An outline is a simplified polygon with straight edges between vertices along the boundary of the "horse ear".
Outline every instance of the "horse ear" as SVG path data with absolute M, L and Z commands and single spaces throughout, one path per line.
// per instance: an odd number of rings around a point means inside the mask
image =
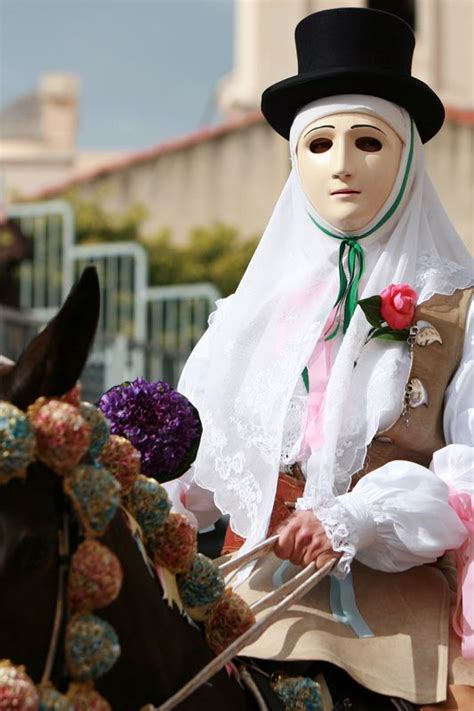
M 68 296 L 63 306 L 42 332 L 32 340 L 8 374 L 9 384 L 9 398 L 11 402 L 24 410 L 40 396 L 61 396 L 75 385 L 85 364 L 97 328 L 100 306 L 100 290 L 96 269 L 92 266 L 86 268 Z

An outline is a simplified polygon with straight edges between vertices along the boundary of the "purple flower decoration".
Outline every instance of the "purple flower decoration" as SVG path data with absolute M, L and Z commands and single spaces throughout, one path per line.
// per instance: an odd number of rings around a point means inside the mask
M 178 476 L 188 469 L 195 457 L 201 436 L 202 428 L 198 412 L 188 400 L 164 381 L 149 383 L 142 378 L 138 378 L 132 382 L 116 386 L 102 395 L 99 401 L 99 407 L 110 422 L 111 433 L 127 438 L 141 453 L 141 470 L 143 474 L 165 481 Z

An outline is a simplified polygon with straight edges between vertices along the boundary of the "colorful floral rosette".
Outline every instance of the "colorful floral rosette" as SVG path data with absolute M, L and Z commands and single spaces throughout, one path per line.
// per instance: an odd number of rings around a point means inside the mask
M 79 681 L 92 681 L 106 674 L 114 665 L 120 654 L 120 646 L 117 635 L 112 626 L 104 620 L 89 613 L 78 613 L 72 617 L 67 626 L 65 643 L 66 661 L 68 669 L 73 679 Z
M 270 684 L 273 690 L 284 706 L 284 711 L 323 711 L 323 704 L 319 684 L 309 677 L 294 677 L 276 674 L 271 680 Z
M 148 382 L 142 378 L 138 378 L 132 382 L 119 385 L 109 390 L 100 398 L 99 406 L 110 422 L 112 434 L 123 436 L 131 442 L 141 454 L 141 474 L 165 481 L 175 478 L 188 469 L 196 455 L 202 431 L 202 427 L 197 410 L 187 399 L 164 381 Z
M 224 593 L 225 587 L 224 575 L 211 559 L 198 552 L 194 557 L 188 570 L 183 573 L 177 575 L 176 581 L 182 603 L 188 614 L 196 621 L 204 621 L 211 611 L 213 607 L 221 598 Z
M 47 683 L 48 684 L 41 685 L 39 689 L 39 711 L 75 711 L 73 704 L 62 694 L 55 689 L 51 684 Z
M 13 478 L 26 476 L 27 467 L 34 459 L 36 443 L 35 429 L 25 414 L 11 403 L 0 401 L 0 484 L 6 484 Z
M 140 474 L 140 452 L 126 439 L 118 435 L 110 435 L 107 441 L 102 448 L 98 460 L 116 479 L 121 486 L 122 494 L 125 495 L 129 493 Z
M 39 705 L 39 698 L 38 693 L 33 682 L 26 672 L 24 667 L 14 665 L 8 660 L 0 660 L 0 711 L 38 711 Z
M 112 711 L 112 709 L 108 702 L 96 691 L 92 683 L 80 683 L 76 682 L 71 684 L 66 695 L 69 702 L 72 704 L 74 711 Z
M 91 610 L 103 608 L 112 603 L 119 595 L 123 579 L 123 571 L 119 559 L 110 549 L 94 539 L 86 539 L 81 543 L 72 557 L 68 583 L 69 599 L 74 610 Z
M 166 568 L 174 574 L 186 572 L 190 567 L 197 551 L 196 529 L 183 514 L 171 513 L 164 523 L 152 537 L 147 540 L 155 565 L 160 565 Z
M 71 500 L 77 515 L 84 529 L 86 535 L 91 537 L 102 536 L 116 514 L 121 502 L 121 496 L 120 485 L 112 475 L 104 468 L 84 464 L 80 464 L 69 470 L 64 479 L 64 490 Z
M 131 489 L 128 499 L 128 504 L 130 511 L 137 521 L 141 528 L 145 537 L 148 538 L 158 533 L 165 523 L 168 517 L 171 507 L 166 490 L 155 479 L 142 475 L 138 476 Z
M 101 411 L 96 407 L 90 403 L 86 402 L 82 402 L 79 407 L 79 411 L 84 420 L 89 424 L 91 431 L 90 443 L 88 452 L 92 459 L 97 459 L 100 455 L 109 439 L 110 433 L 110 426 L 107 420 Z
M 91 442 L 91 426 L 84 418 L 78 408 L 68 403 L 53 399 L 49 400 L 39 408 L 37 402 L 29 408 L 28 415 L 36 434 L 36 452 L 39 459 L 57 474 L 63 475 L 79 463 L 87 452 Z
M 205 624 L 205 635 L 209 646 L 215 654 L 219 654 L 234 641 L 250 628 L 255 622 L 255 617 L 248 605 L 240 596 L 228 587 L 221 598 L 216 604 L 207 618 Z

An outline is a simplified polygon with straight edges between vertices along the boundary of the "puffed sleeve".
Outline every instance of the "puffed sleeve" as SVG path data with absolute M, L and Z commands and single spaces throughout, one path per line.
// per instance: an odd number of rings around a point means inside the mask
M 474 494 L 473 451 L 472 446 L 474 429 L 473 384 L 472 378 L 474 366 L 472 351 L 474 335 L 474 310 L 471 306 L 467 327 L 464 350 L 461 363 L 447 390 L 445 398 L 444 429 L 447 446 L 436 452 L 429 469 L 407 461 L 393 461 L 363 477 L 351 492 L 338 497 L 331 501 L 299 500 L 297 508 L 312 509 L 322 523 L 334 549 L 342 553 L 337 572 L 342 578 L 349 571 L 351 562 L 354 557 L 370 567 L 391 572 L 402 571 L 417 565 L 433 562 L 447 550 L 456 549 L 465 541 L 467 530 L 448 502 L 450 488 Z

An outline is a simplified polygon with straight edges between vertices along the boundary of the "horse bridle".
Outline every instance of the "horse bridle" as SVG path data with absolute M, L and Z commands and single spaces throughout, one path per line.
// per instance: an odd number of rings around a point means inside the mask
M 62 519 L 62 525 L 58 532 L 58 553 L 59 557 L 58 580 L 55 610 L 54 614 L 53 625 L 48 647 L 48 651 L 40 684 L 43 685 L 50 681 L 54 663 L 57 655 L 58 645 L 63 622 L 64 616 L 67 611 L 66 606 L 66 581 L 70 563 L 70 552 L 69 517 L 67 512 L 63 510 Z

